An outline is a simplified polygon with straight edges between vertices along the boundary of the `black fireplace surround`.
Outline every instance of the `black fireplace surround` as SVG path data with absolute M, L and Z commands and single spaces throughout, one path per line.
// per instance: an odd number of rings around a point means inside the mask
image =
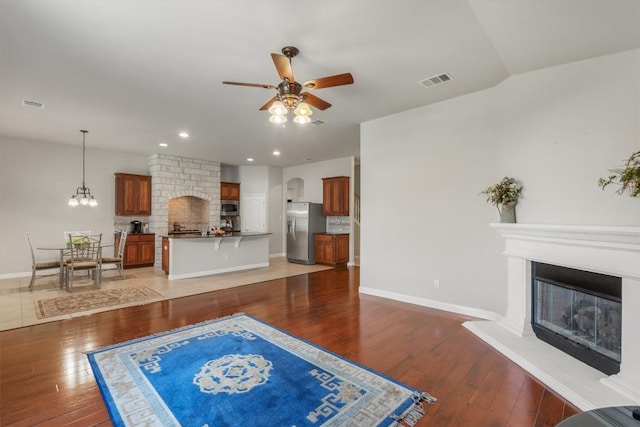
M 532 327 L 538 338 L 582 361 L 608 375 L 617 374 L 620 370 L 621 340 L 621 297 L 622 279 L 618 277 L 536 262 L 532 262 Z

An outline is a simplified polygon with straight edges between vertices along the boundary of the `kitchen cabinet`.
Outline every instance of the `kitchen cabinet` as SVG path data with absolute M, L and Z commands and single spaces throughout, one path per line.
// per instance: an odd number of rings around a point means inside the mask
M 220 200 L 238 200 L 239 202 L 240 196 L 240 183 L 235 183 L 221 182 L 220 195 Z
M 315 235 L 315 249 L 316 263 L 321 264 L 332 265 L 334 266 L 347 263 L 349 259 L 349 234 L 331 234 L 319 233 Z
M 155 233 L 141 234 L 136 234 L 128 233 L 125 245 L 125 249 L 123 257 L 123 268 L 132 268 L 148 266 L 153 266 L 155 261 Z M 114 247 L 118 248 L 120 237 L 119 232 L 115 238 Z
M 115 214 L 119 216 L 146 216 L 151 215 L 151 176 L 120 173 L 115 173 Z
M 168 276 L 169 272 L 169 240 L 167 237 L 163 237 L 162 240 L 162 269 Z
M 323 178 L 323 215 L 328 216 L 349 216 L 349 182 L 350 178 L 345 176 Z

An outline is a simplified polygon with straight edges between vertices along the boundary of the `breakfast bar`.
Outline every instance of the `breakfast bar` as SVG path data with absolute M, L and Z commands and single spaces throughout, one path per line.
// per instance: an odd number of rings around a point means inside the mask
M 168 275 L 169 280 L 183 279 L 269 266 L 269 233 L 229 233 L 222 236 L 180 235 L 162 236 L 162 268 Z

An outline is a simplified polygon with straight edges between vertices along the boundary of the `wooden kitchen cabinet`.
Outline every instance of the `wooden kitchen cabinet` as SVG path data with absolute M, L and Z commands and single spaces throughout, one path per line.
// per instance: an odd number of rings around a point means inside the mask
M 315 235 L 315 247 L 316 263 L 321 264 L 332 265 L 334 266 L 347 263 L 349 259 L 349 234 L 328 234 L 320 233 Z
M 237 183 L 221 182 L 220 197 L 221 200 L 238 200 L 239 202 L 240 196 L 240 184 Z
M 340 177 L 323 178 L 323 215 L 328 216 L 349 216 L 349 177 L 339 176 Z
M 115 214 L 119 216 L 146 216 L 151 215 L 151 176 L 120 173 L 115 173 Z
M 162 269 L 168 276 L 169 272 L 169 240 L 167 237 L 163 237 L 162 240 Z
M 155 261 L 155 233 L 141 234 L 136 234 L 128 233 L 125 245 L 125 249 L 123 257 L 123 268 L 133 268 L 138 267 L 153 266 Z M 116 234 L 114 247 L 118 247 L 120 238 L 119 234 Z

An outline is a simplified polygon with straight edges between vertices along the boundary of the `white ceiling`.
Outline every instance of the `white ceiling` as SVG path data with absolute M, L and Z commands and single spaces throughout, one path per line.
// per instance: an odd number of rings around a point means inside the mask
M 298 0 L 144 0 L 0 0 L 0 136 L 81 145 L 80 129 L 87 129 L 87 155 L 93 147 L 147 154 L 162 152 L 241 165 L 251 156 L 257 165 L 287 166 L 359 154 L 359 123 L 494 86 L 510 75 L 640 47 L 640 0 L 330 0 L 320 1 Z M 287 125 L 284 129 L 268 122 L 269 113 L 257 110 L 276 93 L 270 89 L 223 85 L 224 80 L 277 85 L 280 81 L 270 56 L 289 44 L 301 49 L 291 65 L 298 82 L 351 71 L 355 84 L 317 90 L 312 93 L 334 105 L 325 111 L 314 110 L 313 120 L 325 122 L 318 126 Z M 418 81 L 447 71 L 454 80 L 426 89 Z M 42 110 L 21 106 L 23 99 L 46 104 Z M 192 137 L 182 141 L 176 133 L 186 129 Z M 159 142 L 169 143 L 169 148 L 159 148 Z M 277 149 L 283 153 L 278 158 L 271 154 Z

